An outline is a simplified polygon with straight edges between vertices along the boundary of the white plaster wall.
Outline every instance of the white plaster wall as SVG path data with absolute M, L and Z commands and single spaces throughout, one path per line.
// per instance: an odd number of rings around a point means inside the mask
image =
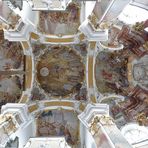
M 85 10 L 86 11 L 85 7 L 85 3 L 81 2 L 81 7 L 80 12 L 81 10 L 80 17 L 80 22 L 83 23 L 84 22 L 86 18 L 85 17 L 85 12 L 86 14 Z
M 32 11 L 32 8 L 27 1 L 23 1 L 23 7 L 21 11 L 18 9 L 13 10 L 16 11 L 14 12 L 20 15 L 22 19 L 25 23 L 29 23 L 33 25 L 34 27 L 37 23 L 38 19 L 37 20 L 38 16 L 38 11 Z
M 148 148 L 148 143 L 147 145 L 137 146 L 132 146 L 135 148 Z
M 35 128 L 33 127 L 34 123 L 33 125 L 34 121 L 32 120 L 30 120 L 25 126 L 20 128 L 13 136 L 16 137 L 16 136 L 19 137 L 19 148 L 23 148 L 25 144 L 26 144 L 30 137 L 33 137 L 35 133 L 33 129 Z
M 85 137 L 84 135 L 85 139 L 85 147 L 88 148 L 97 148 L 94 140 L 91 134 L 88 130 L 88 129 L 85 128 L 84 130 L 85 132 Z
M 85 136 L 86 132 L 85 134 L 85 129 L 84 125 L 80 122 L 80 136 L 81 148 L 83 148 L 83 147 L 85 143 Z
M 88 17 L 92 12 L 96 3 L 96 1 L 86 1 L 85 4 L 85 19 L 89 18 Z

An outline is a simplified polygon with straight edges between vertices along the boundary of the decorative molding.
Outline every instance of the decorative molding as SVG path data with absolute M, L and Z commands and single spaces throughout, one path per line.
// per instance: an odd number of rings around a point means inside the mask
M 108 30 L 106 29 L 103 30 L 101 29 L 94 30 L 91 24 L 88 20 L 86 20 L 80 25 L 79 29 L 87 38 L 89 41 L 104 41 L 108 40 Z
M 53 146 L 57 148 L 57 147 L 60 148 L 71 148 L 67 143 L 65 139 L 65 137 L 53 137 L 43 138 L 45 137 L 41 138 L 42 137 L 38 138 L 30 138 L 26 145 L 25 144 L 24 148 L 41 147 L 43 148 L 44 147 L 53 147 Z
M 95 116 L 100 115 L 104 115 L 109 116 L 109 106 L 106 104 L 88 104 L 84 111 L 84 112 L 81 113 L 78 117 L 81 122 L 88 128 L 90 128 L 90 124 Z

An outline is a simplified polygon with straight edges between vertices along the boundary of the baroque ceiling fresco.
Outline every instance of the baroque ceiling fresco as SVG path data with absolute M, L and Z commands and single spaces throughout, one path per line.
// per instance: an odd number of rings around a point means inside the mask
M 24 73 L 25 75 L 24 68 L 24 56 L 22 47 L 20 43 L 18 42 L 10 42 L 4 39 L 3 32 L 4 31 L 0 30 L 0 37 L 1 35 L 0 43 L 1 47 L 0 45 L 0 93 L 1 103 L 0 101 L 1 106 L 7 103 L 8 102 L 19 102 L 23 90 L 24 80 Z
M 81 84 L 84 78 L 84 67 L 80 57 L 74 53 L 73 49 L 63 46 L 57 46 L 53 47 L 52 47 L 42 55 L 37 65 L 37 70 L 38 72 L 37 77 L 38 81 L 40 84 L 41 88 L 42 88 L 48 93 L 49 93 L 54 96 L 60 96 L 62 97 L 70 94 L 75 91 L 80 91 L 82 84 Z
M 25 103 L 28 105 L 42 101 L 66 101 L 77 102 L 83 106 L 83 110 L 89 103 L 100 103 L 109 105 L 110 114 L 119 129 L 120 129 L 128 123 L 135 123 L 148 127 L 148 30 L 148 18 L 143 20 L 137 21 L 131 24 L 127 24 L 119 16 L 109 22 L 108 20 L 112 15 L 105 17 L 104 23 L 99 23 L 100 18 L 104 12 L 101 8 L 109 1 L 105 1 L 101 6 L 97 1 L 91 13 L 87 17 L 89 27 L 85 31 L 90 29 L 95 35 L 101 30 L 108 29 L 108 39 L 104 41 L 93 41 L 88 39 L 89 34 L 84 34 L 79 27 L 83 24 L 82 17 L 82 2 L 76 0 L 72 0 L 64 11 L 35 11 L 37 13 L 35 22 L 32 29 L 23 32 L 24 36 L 28 33 L 29 37 L 25 41 L 20 37 L 12 39 L 10 34 L 6 34 L 6 30 L 14 31 L 15 25 L 18 27 L 16 32 L 20 32 L 21 28 L 25 29 L 25 22 L 27 19 L 15 14 L 12 15 L 14 19 L 11 25 L 0 22 L 0 108 L 7 103 Z M 43 109 L 39 112 L 35 113 L 36 137 L 57 136 L 64 136 L 68 144 L 74 147 L 80 147 L 79 122 L 77 115 L 80 113 L 76 110 L 57 109 L 54 108 L 50 109 Z M 13 19 L 9 15 L 9 22 Z M 0 16 L 3 9 L 0 8 Z M 26 24 L 28 24 L 32 21 L 28 21 Z M 7 40 L 10 36 L 11 40 Z M 24 23 L 19 23 L 24 20 Z
M 66 9 L 68 9 L 67 10 L 63 12 L 61 11 L 55 12 L 41 11 L 39 15 L 39 21 L 38 28 L 41 33 L 46 34 L 57 34 L 57 35 L 61 34 L 65 34 L 69 35 L 72 34 L 76 34 L 78 32 L 78 28 L 80 24 L 80 5 L 77 1 L 77 3 L 70 3 Z
M 131 29 L 126 25 L 124 25 L 121 31 L 117 32 L 116 39 L 118 42 L 123 44 L 124 48 L 121 50 L 112 52 L 104 51 L 98 52 L 96 59 L 95 71 L 96 77 L 96 84 L 98 91 L 104 94 L 109 94 L 111 93 L 119 95 L 125 96 L 123 100 L 112 98 L 106 99 L 101 102 L 105 103 L 109 102 L 111 109 L 111 113 L 116 121 L 117 120 L 118 125 L 120 126 L 129 122 L 133 122 L 138 121 L 142 124 L 148 125 L 148 122 L 145 120 L 143 120 L 144 123 L 138 120 L 140 116 L 146 117 L 147 115 L 148 104 L 146 103 L 148 99 L 148 91 L 147 66 L 148 62 L 147 46 L 144 46 L 147 44 L 148 34 L 144 30 L 148 21 L 139 23 L 143 29 L 140 29 L 137 27 L 138 23 L 135 24 Z M 113 46 L 110 43 L 109 46 Z
M 77 116 L 77 114 L 72 111 L 62 110 L 47 110 L 49 111 L 44 111 L 39 115 L 38 115 L 36 123 L 37 125 L 37 130 L 36 132 L 37 136 L 45 136 L 43 137 L 50 136 L 62 136 L 66 137 L 66 140 L 68 144 L 72 146 L 79 147 L 79 141 L 78 143 L 79 137 L 79 122 Z

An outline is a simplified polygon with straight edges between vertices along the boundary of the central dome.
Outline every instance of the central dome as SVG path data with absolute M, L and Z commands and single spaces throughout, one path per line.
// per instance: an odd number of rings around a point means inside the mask
M 79 89 L 81 88 L 81 84 L 84 78 L 84 66 L 82 62 L 81 63 L 81 58 L 72 48 L 65 46 L 55 46 L 53 47 L 49 47 L 49 49 L 45 51 L 43 55 L 40 56 L 40 59 L 37 65 L 37 79 L 40 84 L 40 87 L 45 90 L 44 91 L 52 96 L 59 97 L 65 97 L 75 92 Z

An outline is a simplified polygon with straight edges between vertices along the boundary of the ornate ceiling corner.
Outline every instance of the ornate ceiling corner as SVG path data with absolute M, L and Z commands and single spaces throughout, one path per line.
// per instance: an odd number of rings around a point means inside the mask
M 97 29 L 97 30 L 92 27 L 91 22 L 90 24 L 88 20 L 86 20 L 80 25 L 79 29 L 87 38 L 89 41 L 104 41 L 108 40 L 108 30 L 107 29 L 103 30 L 101 29 Z
M 92 119 L 98 115 L 105 115 L 109 116 L 109 106 L 105 104 L 88 104 L 85 109 L 78 117 L 81 122 L 88 128 L 90 127 L 90 123 L 92 122 Z

